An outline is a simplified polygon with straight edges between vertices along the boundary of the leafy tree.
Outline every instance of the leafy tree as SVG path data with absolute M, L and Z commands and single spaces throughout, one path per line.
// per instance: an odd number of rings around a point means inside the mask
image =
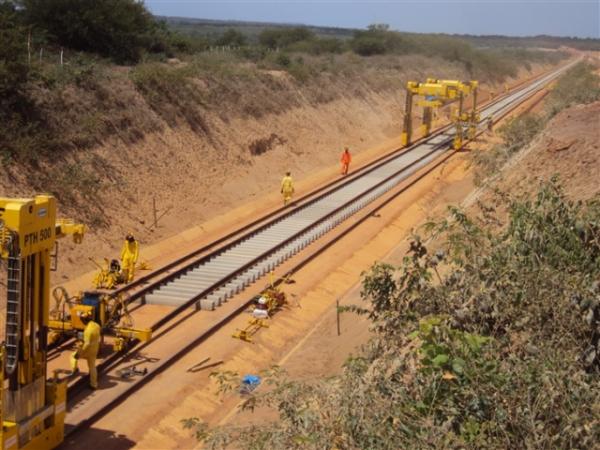
M 162 51 L 166 49 L 164 37 L 168 32 L 164 24 L 158 24 L 142 3 L 135 0 L 104 0 L 100 1 L 78 0 L 21 0 L 27 22 L 40 30 L 47 31 L 48 35 L 61 45 L 78 50 L 95 52 L 113 59 L 118 62 L 134 62 L 140 59 L 143 51 Z
M 361 36 L 358 36 L 353 39 L 351 43 L 351 47 L 354 52 L 362 56 L 370 56 L 378 54 L 384 54 L 386 51 L 385 43 L 380 39 L 370 36 L 365 35 Z
M 27 64 L 27 33 L 26 28 L 19 24 L 17 12 L 13 4 L 6 2 L 0 2 L 0 97 L 2 104 L 7 100 L 15 95 L 22 87 L 28 77 L 29 68 Z
M 357 53 L 363 56 L 367 56 L 392 52 L 399 50 L 403 40 L 399 32 L 389 31 L 389 26 L 385 24 L 372 24 L 365 30 L 360 30 L 356 31 L 350 44 L 352 49 Z
M 285 48 L 295 43 L 302 41 L 306 41 L 314 39 L 315 37 L 314 33 L 305 27 L 296 27 L 292 28 L 267 28 L 260 33 L 258 38 L 260 44 L 266 47 L 274 49 L 275 48 Z
M 245 399 L 241 409 L 273 408 L 279 414 L 278 421 L 212 430 L 195 418 L 182 421 L 210 448 L 287 449 L 337 448 L 342 449 L 418 449 L 595 448 L 600 436 L 598 417 L 600 401 L 600 282 L 600 210 L 597 200 L 587 203 L 569 201 L 556 181 L 544 184 L 532 199 L 505 199 L 509 215 L 506 225 L 499 230 L 490 225 L 500 218 L 487 209 L 487 220 L 481 221 L 452 207 L 452 220 L 430 225 L 441 247 L 433 253 L 416 236 L 400 268 L 378 264 L 365 276 L 361 295 L 371 306 L 347 308 L 369 317 L 374 336 L 357 357 L 348 359 L 341 375 L 328 379 L 292 382 L 277 368 L 263 374 L 267 388 L 255 391 Z M 240 380 L 233 372 L 216 375 L 223 394 L 239 386 Z M 444 264 L 444 271 L 438 271 L 437 265 Z
M 27 85 L 30 74 L 30 70 L 27 60 L 27 46 L 28 30 L 20 24 L 19 15 L 13 4 L 9 2 L 0 2 L 0 160 L 2 164 L 15 157 L 27 158 L 32 154 L 38 143 L 36 139 L 38 124 L 35 118 L 35 107 L 28 96 Z M 47 138 L 42 142 L 48 142 Z
M 246 36 L 239 31 L 232 28 L 229 28 L 215 43 L 218 45 L 240 46 L 239 47 L 246 45 Z

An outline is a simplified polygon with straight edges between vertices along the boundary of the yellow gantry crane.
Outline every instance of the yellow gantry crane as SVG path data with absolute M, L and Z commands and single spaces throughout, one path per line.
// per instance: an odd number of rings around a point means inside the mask
M 429 78 L 425 83 L 411 81 L 407 82 L 406 91 L 407 89 L 403 130 L 400 140 L 403 146 L 410 145 L 412 137 L 412 111 L 414 96 L 419 98 L 417 105 L 423 107 L 423 113 L 421 129 L 422 136 L 427 136 L 431 131 L 433 115 L 433 108 L 437 108 L 453 100 L 458 100 L 458 106 L 452 114 L 452 119 L 456 127 L 456 133 L 452 147 L 457 150 L 462 147 L 465 129 L 469 129 L 469 138 L 474 138 L 476 131 L 477 123 L 479 119 L 476 106 L 478 82 L 474 81 L 463 82 L 456 80 L 440 80 Z M 464 99 L 471 94 L 473 101 L 472 111 L 464 113 Z
M 7 279 L 4 341 L 0 351 L 0 406 L 0 443 L 3 450 L 32 449 L 52 449 L 62 442 L 64 434 L 64 421 L 66 410 L 66 381 L 59 381 L 56 376 L 47 379 L 47 357 L 49 314 L 50 272 L 56 239 L 71 234 L 77 244 L 82 241 L 85 230 L 84 225 L 56 219 L 56 199 L 49 195 L 39 195 L 32 199 L 20 199 L 0 198 L 0 260 L 6 261 Z

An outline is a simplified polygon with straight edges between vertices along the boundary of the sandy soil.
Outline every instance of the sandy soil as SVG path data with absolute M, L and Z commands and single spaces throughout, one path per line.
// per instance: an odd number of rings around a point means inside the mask
M 96 150 L 120 173 L 128 174 L 125 193 L 111 189 L 112 196 L 106 200 L 105 214 L 120 218 L 107 230 L 91 230 L 84 246 L 77 249 L 65 242 L 61 253 L 70 255 L 62 264 L 60 279 L 65 280 L 93 268 L 81 263 L 89 255 L 101 256 L 115 253 L 121 243 L 118 237 L 131 228 L 145 244 L 173 236 L 152 247 L 144 245 L 145 257 L 155 262 L 175 253 L 174 246 L 192 246 L 234 223 L 276 206 L 280 200 L 276 188 L 283 170 L 291 169 L 303 190 L 316 186 L 337 172 L 338 148 L 349 144 L 356 155 L 355 163 L 398 146 L 402 97 L 375 94 L 369 99 L 343 98 L 315 108 L 305 107 L 261 120 L 237 119 L 222 125 L 220 140 L 204 143 L 192 132 L 171 129 L 149 136 L 141 143 L 127 147 L 117 143 Z M 342 317 L 342 337 L 335 334 L 333 306 L 339 297 L 344 304 L 357 302 L 360 273 L 377 260 L 397 261 L 404 252 L 405 239 L 412 229 L 427 219 L 443 215 L 447 204 L 460 202 L 473 189 L 467 154 L 462 154 L 432 174 L 408 195 L 390 205 L 380 218 L 356 236 L 329 251 L 322 260 L 298 275 L 287 293 L 302 306 L 282 312 L 270 329 L 259 335 L 253 346 L 230 339 L 231 330 L 244 325 L 245 317 L 240 317 L 219 335 L 153 381 L 151 398 L 142 390 L 99 422 L 82 440 L 69 444 L 79 448 L 96 443 L 101 437 L 107 448 L 188 448 L 195 444 L 189 433 L 181 429 L 180 419 L 197 415 L 213 424 L 231 423 L 239 399 L 236 395 L 224 399 L 215 396 L 216 385 L 204 373 L 190 374 L 185 370 L 206 356 L 227 362 L 222 368 L 252 373 L 276 363 L 282 364 L 294 377 L 322 376 L 336 373 L 344 359 L 368 338 L 367 323 L 350 316 Z M 269 151 L 259 156 L 247 156 L 247 145 L 258 137 L 268 137 L 274 133 L 280 137 Z M 169 211 L 155 231 L 149 231 L 154 196 L 160 212 Z M 11 194 L 25 189 L 12 187 L 2 178 L 0 188 Z M 215 148 L 227 149 L 220 154 L 213 152 Z
M 241 399 L 236 395 L 222 397 L 216 396 L 216 383 L 205 373 L 191 374 L 186 370 L 209 355 L 212 361 L 225 360 L 219 370 L 230 370 L 242 373 L 255 373 L 274 364 L 282 365 L 293 378 L 305 378 L 336 374 L 348 354 L 355 352 L 369 338 L 368 325 L 365 320 L 345 314 L 341 319 L 341 336 L 337 336 L 334 302 L 339 298 L 342 304 L 360 303 L 360 274 L 378 260 L 397 263 L 406 252 L 406 237 L 422 222 L 445 215 L 447 203 L 459 203 L 474 190 L 468 152 L 455 157 L 387 207 L 378 217 L 331 249 L 317 262 L 311 264 L 294 277 L 294 284 L 285 287 L 286 292 L 299 306 L 282 312 L 272 321 L 270 329 L 259 332 L 253 345 L 230 339 L 231 332 L 245 325 L 246 317 L 240 317 L 155 379 L 143 390 L 135 394 L 75 441 L 66 444 L 64 448 L 79 448 L 101 437 L 105 438 L 109 448 L 188 448 L 195 445 L 193 438 L 181 428 L 181 418 L 197 416 L 213 424 L 245 423 L 270 419 L 272 412 L 262 411 L 255 415 L 237 414 L 235 409 Z M 476 151 L 489 145 L 493 137 L 486 136 L 471 148 Z M 268 202 L 263 199 L 252 203 L 259 210 L 268 206 Z M 398 143 L 390 140 L 387 147 L 392 148 Z M 332 174 L 336 172 L 337 165 L 327 169 Z M 385 149 L 383 145 L 378 148 L 379 152 Z M 153 392 L 151 399 L 146 392 Z
M 162 130 L 147 134 L 139 142 L 125 144 L 118 135 L 101 146 L 84 153 L 73 155 L 61 163 L 77 163 L 101 175 L 104 182 L 94 201 L 100 214 L 83 214 L 75 204 L 61 204 L 59 214 L 67 216 L 84 216 L 89 229 L 83 244 L 76 247 L 68 242 L 61 242 L 61 260 L 53 281 L 58 284 L 95 268 L 87 257 L 94 257 L 97 261 L 117 255 L 125 232 L 133 231 L 145 248 L 150 244 L 164 240 L 193 227 L 200 227 L 221 214 L 259 198 L 278 202 L 278 186 L 284 170 L 291 170 L 296 182 L 307 179 L 324 168 L 337 164 L 341 149 L 347 144 L 356 156 L 400 134 L 404 104 L 404 90 L 378 89 L 360 86 L 360 95 L 352 95 L 358 86 L 344 86 L 342 82 L 332 82 L 323 87 L 323 93 L 331 96 L 333 100 L 317 103 L 307 101 L 301 88 L 290 84 L 287 88 L 296 96 L 297 106 L 256 118 L 242 113 L 232 104 L 223 104 L 222 110 L 205 112 L 210 133 L 200 134 L 184 125 L 173 128 L 165 125 Z M 466 78 L 461 67 L 419 57 L 398 70 L 398 79 L 422 79 L 435 73 L 440 78 Z M 4 196 L 32 196 L 32 174 L 25 171 L 7 173 L 0 170 L 0 190 Z M 516 79 L 507 81 L 508 85 L 546 69 L 537 65 L 529 72 L 523 70 Z M 266 143 L 264 154 L 252 154 L 251 148 L 258 141 Z M 489 94 L 490 86 L 482 86 L 480 98 L 485 101 Z M 154 204 L 157 208 L 158 226 L 153 226 Z M 490 87 L 496 92 L 503 91 L 503 85 Z M 445 118 L 448 112 L 441 112 L 440 117 Z
M 255 373 L 274 364 L 282 365 L 293 376 L 322 376 L 336 373 L 346 357 L 368 338 L 368 325 L 364 320 L 351 315 L 341 317 L 341 336 L 337 337 L 334 308 L 336 299 L 340 299 L 342 304 L 360 303 L 358 286 L 361 272 L 390 254 L 390 249 L 402 243 L 414 226 L 431 217 L 443 214 L 448 203 L 458 201 L 471 190 L 471 181 L 465 178 L 468 158 L 466 152 L 448 162 L 379 213 L 379 217 L 360 227 L 360 231 L 344 239 L 320 258 L 295 275 L 293 284 L 286 286 L 285 290 L 292 302 L 292 307 L 279 313 L 271 322 L 270 328 L 257 333 L 253 345 L 230 338 L 233 331 L 244 326 L 247 318 L 241 316 L 151 382 L 147 388 L 135 394 L 97 423 L 92 431 L 83 435 L 66 448 L 80 448 L 100 435 L 111 436 L 108 448 L 127 448 L 134 446 L 145 449 L 172 448 L 190 448 L 195 442 L 180 425 L 181 418 L 198 416 L 214 425 L 231 421 L 240 396 L 235 395 L 222 398 L 216 395 L 216 383 L 205 373 L 191 374 L 186 370 L 209 355 L 212 361 L 225 360 L 219 370 L 232 370 L 241 373 Z M 397 249 L 393 254 L 396 259 L 403 253 Z M 263 420 L 265 415 L 257 415 L 251 419 Z M 249 418 L 235 418 L 236 423 Z M 132 415 L 132 406 L 138 411 Z M 152 399 L 146 393 L 153 392 Z
M 587 200 L 600 192 L 600 130 L 600 102 L 587 105 L 578 105 L 563 111 L 553 118 L 537 139 L 511 163 L 512 171 L 505 176 L 501 184 L 504 189 L 514 194 L 530 191 L 531 186 L 550 179 L 554 174 L 558 174 L 567 194 L 572 198 L 578 200 Z

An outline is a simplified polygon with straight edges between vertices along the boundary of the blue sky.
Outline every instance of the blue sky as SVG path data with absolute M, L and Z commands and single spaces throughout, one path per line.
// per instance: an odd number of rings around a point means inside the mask
M 497 34 L 522 36 L 542 34 L 600 38 L 600 0 L 560 0 L 556 1 L 531 0 L 527 1 L 505 0 L 500 1 L 492 0 L 368 0 L 354 1 L 332 0 L 327 1 L 307 0 L 302 1 L 286 0 L 255 1 L 247 0 L 146 0 L 145 4 L 154 14 L 212 19 L 294 23 L 355 28 L 363 28 L 372 23 L 388 23 L 393 28 L 401 31 L 482 34 Z

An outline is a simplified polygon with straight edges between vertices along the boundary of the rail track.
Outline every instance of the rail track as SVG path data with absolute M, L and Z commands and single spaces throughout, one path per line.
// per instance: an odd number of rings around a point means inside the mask
M 213 310 L 278 266 L 289 260 L 353 216 L 360 216 L 351 226 L 347 226 L 342 235 L 350 231 L 377 210 L 454 154 L 451 145 L 454 133 L 452 125 L 448 125 L 410 146 L 390 153 L 357 170 L 348 177 L 335 180 L 300 198 L 290 207 L 277 209 L 267 216 L 253 222 L 203 247 L 116 291 L 129 294 L 137 309 L 149 304 L 169 305 L 173 309 L 151 325 L 157 340 L 175 336 L 176 328 L 202 310 Z M 179 339 L 179 345 L 157 360 L 146 360 L 149 371 L 146 376 L 111 388 L 90 393 L 85 387 L 87 382 L 83 377 L 73 381 L 69 386 L 68 398 L 67 435 L 88 426 L 157 374 L 213 333 L 247 307 L 249 300 L 228 308 L 228 312 L 209 326 Z M 497 121 L 540 90 L 575 63 L 571 63 L 537 78 L 529 84 L 491 102 L 480 109 L 481 125 L 491 116 Z M 135 363 L 132 354 L 141 354 L 152 347 L 152 342 L 130 348 L 128 355 L 116 354 L 103 361 L 98 368 L 103 375 L 114 373 L 124 365 Z M 293 272 L 333 243 L 335 238 L 310 255 L 297 261 L 289 271 Z M 79 402 L 88 396 L 93 397 L 82 406 Z

